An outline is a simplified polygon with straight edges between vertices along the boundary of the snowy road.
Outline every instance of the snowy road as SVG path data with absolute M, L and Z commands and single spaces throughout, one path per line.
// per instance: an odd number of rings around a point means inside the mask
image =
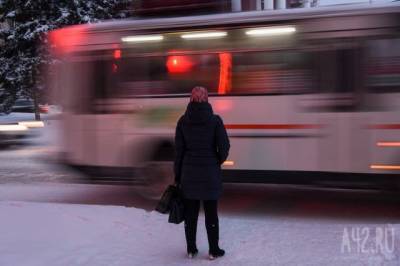
M 327 190 L 289 186 L 229 184 L 225 184 L 225 191 L 220 206 L 221 211 L 227 215 L 238 216 L 260 216 L 303 217 L 307 218 L 330 219 L 345 221 L 358 221 L 392 223 L 400 223 L 399 195 L 373 191 Z M 83 204 L 117 205 L 142 208 L 148 210 L 153 210 L 155 202 L 143 199 L 138 192 L 141 189 L 131 186 L 87 184 L 77 183 L 83 180 L 80 175 L 65 168 L 54 165 L 48 158 L 51 149 L 43 144 L 45 142 L 39 139 L 31 145 L 15 147 L 0 150 L 0 200 L 68 203 Z
M 225 184 L 224 196 L 221 201 L 220 208 L 224 214 L 234 216 L 261 216 L 302 217 L 310 219 L 331 219 L 343 221 L 358 221 L 390 223 L 400 223 L 399 195 L 373 191 L 331 190 L 327 190 L 290 186 L 230 184 Z M 47 202 L 85 204 L 116 205 L 134 207 L 153 210 L 155 202 L 147 200 L 140 196 L 139 188 L 131 186 L 76 183 L 82 179 L 78 174 L 67 169 L 56 166 L 45 159 L 49 148 L 39 145 L 29 145 L 0 151 L 0 200 Z

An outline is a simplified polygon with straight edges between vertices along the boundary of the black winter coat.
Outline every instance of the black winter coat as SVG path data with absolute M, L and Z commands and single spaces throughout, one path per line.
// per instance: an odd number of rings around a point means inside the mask
M 184 197 L 189 199 L 208 200 L 217 200 L 222 193 L 221 164 L 227 159 L 230 146 L 229 140 L 222 120 L 218 115 L 214 115 L 210 103 L 200 103 L 192 102 L 188 104 L 185 114 L 179 119 L 176 129 L 175 141 L 176 155 L 174 167 L 175 175 L 175 181 L 181 185 Z

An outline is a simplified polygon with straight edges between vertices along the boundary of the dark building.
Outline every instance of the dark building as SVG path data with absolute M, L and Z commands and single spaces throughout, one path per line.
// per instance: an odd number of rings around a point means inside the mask
M 231 11 L 231 0 L 141 0 L 139 1 L 135 1 L 132 5 L 133 15 L 140 16 L 153 16 L 157 17 L 174 16 L 179 16 L 201 14 L 219 13 Z
M 310 7 L 317 6 L 320 0 L 140 0 L 138 1 L 134 1 L 131 5 L 130 12 L 133 16 L 144 17 L 157 17 L 180 16 L 217 13 L 246 11 L 259 10 L 267 10 L 278 9 L 293 8 Z

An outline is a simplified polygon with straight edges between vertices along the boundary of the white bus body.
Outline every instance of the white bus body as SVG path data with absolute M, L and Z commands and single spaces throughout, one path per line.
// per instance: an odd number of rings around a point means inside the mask
M 324 184 L 332 183 L 340 185 L 349 181 L 361 181 L 369 184 L 375 180 L 400 182 L 400 5 L 363 6 L 251 12 L 175 18 L 118 21 L 71 27 L 52 32 L 53 52 L 61 61 L 54 67 L 51 82 L 58 100 L 63 107 L 61 139 L 59 149 L 63 161 L 93 175 L 111 178 L 143 174 L 140 169 L 156 169 L 157 162 L 169 162 L 173 160 L 173 143 L 176 121 L 184 112 L 189 99 L 188 94 L 194 85 L 203 85 L 210 90 L 210 100 L 215 112 L 221 116 L 227 128 L 231 143 L 229 158 L 223 166 L 224 180 L 228 182 L 254 182 Z M 181 35 L 211 33 L 222 35 L 207 38 L 197 35 L 187 38 Z

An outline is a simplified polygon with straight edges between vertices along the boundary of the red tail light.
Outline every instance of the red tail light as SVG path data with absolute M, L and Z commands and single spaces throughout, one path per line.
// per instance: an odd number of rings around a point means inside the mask
M 39 106 L 39 111 L 42 113 L 48 113 L 49 109 L 49 107 L 47 106 Z

